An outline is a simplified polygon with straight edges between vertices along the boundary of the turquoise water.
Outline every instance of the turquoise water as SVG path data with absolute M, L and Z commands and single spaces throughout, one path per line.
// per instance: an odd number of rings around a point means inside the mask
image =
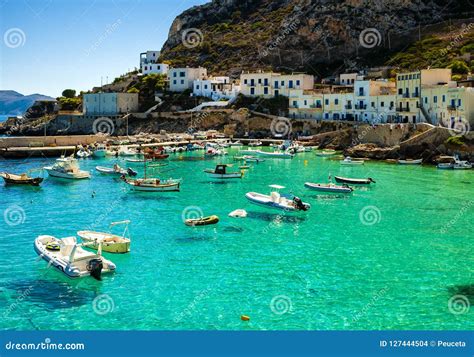
M 121 182 L 94 172 L 91 180 L 70 182 L 47 178 L 40 189 L 0 186 L 0 262 L 1 312 L 0 328 L 24 330 L 159 329 L 276 330 L 470 329 L 474 328 L 474 308 L 462 310 L 464 298 L 472 305 L 474 254 L 473 241 L 474 171 L 439 171 L 432 167 L 410 167 L 371 162 L 359 167 L 342 167 L 338 162 L 317 157 L 312 153 L 299 154 L 294 160 L 271 160 L 253 165 L 242 180 L 211 183 L 202 171 L 223 159 L 199 161 L 200 153 L 173 155 L 160 177 L 184 178 L 180 193 L 129 193 Z M 82 229 L 106 230 L 110 222 L 131 219 L 132 246 L 129 255 L 104 254 L 117 264 L 117 271 L 100 282 L 89 278 L 71 281 L 39 260 L 32 247 L 36 235 L 69 236 Z M 250 191 L 268 193 L 268 184 L 281 184 L 313 205 L 309 212 L 291 216 L 249 204 L 243 195 Z M 351 196 L 319 195 L 304 188 L 304 181 L 325 182 L 329 173 L 355 177 L 373 177 L 377 184 L 357 189 Z M 182 215 L 187 206 L 187 213 L 202 210 L 205 215 L 216 214 L 222 218 L 218 225 L 192 229 L 183 224 Z M 45 158 L 23 161 L 0 161 L 0 170 L 19 172 L 53 162 Z M 97 165 L 112 166 L 114 159 L 90 160 L 81 161 L 82 169 L 92 170 Z M 236 208 L 247 209 L 249 216 L 243 219 L 231 218 L 226 215 Z M 460 303 L 450 309 L 448 301 L 457 295 Z M 241 321 L 241 315 L 250 315 L 250 321 Z M 5 216 L 15 225 L 6 225 Z

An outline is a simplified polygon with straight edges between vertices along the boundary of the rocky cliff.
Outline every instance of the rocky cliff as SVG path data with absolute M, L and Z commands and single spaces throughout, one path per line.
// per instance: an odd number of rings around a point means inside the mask
M 429 26 L 449 20 L 473 17 L 474 2 L 469 0 L 447 1 L 404 0 L 215 0 L 207 4 L 189 9 L 176 18 L 171 27 L 168 39 L 162 49 L 163 59 L 172 61 L 174 65 L 202 65 L 217 73 L 237 73 L 243 69 L 268 68 L 285 71 L 303 70 L 318 75 L 326 75 L 341 67 L 349 68 L 363 65 L 376 65 L 384 63 L 389 55 L 417 40 L 424 34 L 439 30 L 440 26 Z

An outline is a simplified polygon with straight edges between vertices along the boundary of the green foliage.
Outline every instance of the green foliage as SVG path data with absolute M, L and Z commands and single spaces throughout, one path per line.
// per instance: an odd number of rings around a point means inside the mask
M 455 145 L 456 146 L 460 146 L 464 145 L 464 142 L 463 137 L 459 136 L 451 136 L 453 137 L 449 137 L 446 141 L 447 144 Z
M 452 73 L 455 74 L 466 74 L 469 72 L 469 68 L 464 61 L 460 60 L 455 60 L 447 67 L 452 69 Z
M 66 89 L 62 92 L 62 96 L 66 98 L 74 98 L 76 95 L 76 90 L 72 89 Z
M 127 89 L 127 93 L 139 93 L 139 90 L 135 87 L 130 88 L 128 91 Z
M 58 100 L 61 110 L 71 111 L 76 110 L 78 110 L 82 102 L 81 98 L 77 97 L 75 98 L 59 97 Z

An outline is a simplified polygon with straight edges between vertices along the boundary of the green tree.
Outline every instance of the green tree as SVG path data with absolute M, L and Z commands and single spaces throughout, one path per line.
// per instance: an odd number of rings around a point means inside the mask
M 62 92 L 62 96 L 66 98 L 74 98 L 76 95 L 76 90 L 72 89 L 66 89 Z
M 469 68 L 464 61 L 460 60 L 456 60 L 454 61 L 447 67 L 452 69 L 453 74 L 466 74 L 469 72 Z

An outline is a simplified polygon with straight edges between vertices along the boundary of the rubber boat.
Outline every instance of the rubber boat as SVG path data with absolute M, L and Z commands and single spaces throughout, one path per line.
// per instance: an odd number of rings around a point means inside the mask
M 44 167 L 50 176 L 54 177 L 70 179 L 83 179 L 90 178 L 90 174 L 88 171 L 84 171 L 80 170 L 79 165 L 77 159 L 70 157 L 62 157 L 57 159 L 55 164 L 51 166 Z
M 221 165 L 216 165 L 215 169 L 207 169 L 203 171 L 208 174 L 209 177 L 217 179 L 225 179 L 242 178 L 242 172 L 227 172 L 227 167 L 231 165 L 223 164 L 219 164 Z
M 154 192 L 180 192 L 180 180 L 172 180 L 174 179 L 166 180 L 161 180 L 157 178 L 132 179 L 126 179 L 123 175 L 122 177 L 123 181 L 128 185 L 135 191 Z
M 101 166 L 95 166 L 97 167 L 95 169 L 99 172 L 103 174 L 115 175 L 120 176 L 124 175 L 135 176 L 137 175 L 137 172 L 129 168 L 125 169 L 124 169 L 117 165 L 113 165 L 115 166 L 112 168 Z
M 88 245 L 87 243 L 78 244 L 75 237 L 70 237 L 59 239 L 49 235 L 39 235 L 34 242 L 34 248 L 37 254 L 43 259 L 48 262 L 48 266 L 52 266 L 70 278 L 76 278 L 90 276 L 101 281 L 101 274 L 115 271 L 116 267 L 114 263 L 102 257 L 102 249 L 100 243 L 96 254 L 82 248 Z
M 22 185 L 39 186 L 43 180 L 43 178 L 38 177 L 32 178 L 34 177 L 30 177 L 25 173 L 23 173 L 19 175 L 3 172 L 0 175 L 4 180 L 6 185 L 9 184 Z
M 330 193 L 350 193 L 354 190 L 353 189 L 346 185 L 339 186 L 331 183 L 327 184 L 311 183 L 307 182 L 303 185 L 309 189 L 321 192 Z
M 216 214 L 211 216 L 198 218 L 196 219 L 186 219 L 184 223 L 188 226 L 200 226 L 216 224 L 219 222 L 219 218 Z
M 116 235 L 109 233 L 98 232 L 92 231 L 78 231 L 77 234 L 81 238 L 83 242 L 90 243 L 89 248 L 96 250 L 101 246 L 103 251 L 111 253 L 126 253 L 130 251 L 130 237 L 129 233 L 128 226 L 130 222 L 128 219 L 124 221 L 110 223 L 110 227 L 114 227 L 118 225 L 125 225 L 122 235 Z
M 362 160 L 354 160 L 350 157 L 346 157 L 344 160 L 340 161 L 340 164 L 343 165 L 364 165 L 364 161 Z
M 98 144 L 94 150 L 93 149 L 92 155 L 95 157 L 105 157 L 106 155 L 107 149 L 105 145 L 101 144 Z
M 408 159 L 404 160 L 398 160 L 398 163 L 404 165 L 415 165 L 422 164 L 423 160 L 424 159 Z
M 347 178 L 338 176 L 335 176 L 335 178 L 336 182 L 340 183 L 353 184 L 361 185 L 365 184 L 367 185 L 371 183 L 375 183 L 375 182 L 372 178 L 362 179 Z
M 246 197 L 251 203 L 270 208 L 279 209 L 289 212 L 306 211 L 310 209 L 311 205 L 308 203 L 302 202 L 302 200 L 296 196 L 291 199 L 281 195 L 278 191 L 285 188 L 284 186 L 276 185 L 270 185 L 269 187 L 273 189 L 270 195 L 266 195 L 259 193 L 254 192 L 250 192 L 245 195 Z

